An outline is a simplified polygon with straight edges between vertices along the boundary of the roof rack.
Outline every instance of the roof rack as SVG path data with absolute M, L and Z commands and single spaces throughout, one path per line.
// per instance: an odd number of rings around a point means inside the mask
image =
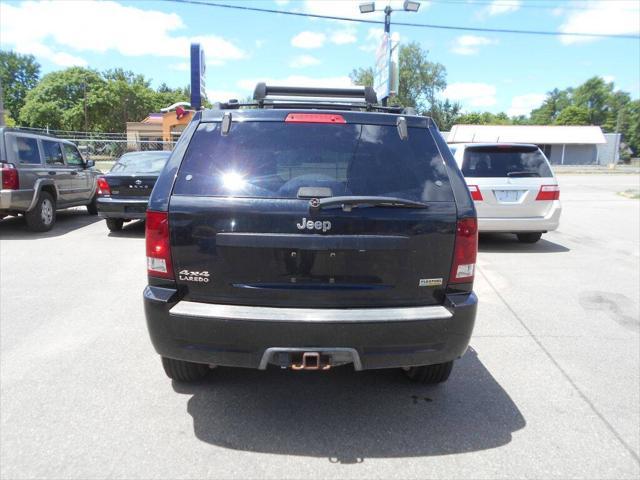
M 299 98 L 304 98 L 309 104 L 309 99 L 318 98 L 323 100 L 332 99 L 349 103 L 362 103 L 372 105 L 377 104 L 377 97 L 373 87 L 355 87 L 333 88 L 305 87 L 280 86 L 268 85 L 262 82 L 256 85 L 253 96 L 254 100 L 261 103 L 267 100 L 275 100 L 292 97 Z

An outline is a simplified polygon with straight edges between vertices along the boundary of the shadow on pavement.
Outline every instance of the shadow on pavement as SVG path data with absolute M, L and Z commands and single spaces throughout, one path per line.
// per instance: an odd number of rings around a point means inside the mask
M 125 238 L 144 238 L 145 234 L 145 222 L 142 220 L 134 220 L 124 224 L 123 229 L 118 232 L 109 232 L 105 224 L 105 229 L 108 233 L 108 237 Z
M 245 451 L 289 455 L 324 457 L 335 463 L 359 463 L 369 458 L 433 456 L 490 449 L 509 443 L 513 433 L 526 425 L 525 419 L 509 396 L 480 362 L 476 353 L 471 349 L 456 364 L 448 382 L 439 386 L 424 386 L 410 383 L 399 369 L 355 372 L 348 366 L 325 372 L 293 372 L 274 369 L 266 371 L 220 368 L 213 370 L 205 382 L 194 385 L 172 383 L 176 392 L 193 395 L 188 402 L 188 412 L 193 418 L 195 435 L 202 441 L 222 447 Z
M 546 239 L 544 234 L 538 242 L 530 244 L 519 242 L 514 234 L 488 233 L 481 233 L 479 237 L 479 252 L 484 252 L 507 253 L 512 252 L 535 253 L 554 253 L 569 252 L 570 249 L 562 245 L 550 241 Z
M 62 210 L 56 212 L 56 221 L 52 229 L 47 232 L 32 232 L 28 230 L 23 216 L 10 216 L 0 221 L 0 239 L 4 241 L 7 240 L 33 240 L 60 236 L 68 233 L 72 231 L 92 224 L 101 220 L 98 216 L 88 214 L 85 208 Z

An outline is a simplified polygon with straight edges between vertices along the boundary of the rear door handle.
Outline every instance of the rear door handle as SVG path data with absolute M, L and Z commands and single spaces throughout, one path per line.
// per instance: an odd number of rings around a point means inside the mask
M 51 175 L 56 175 L 57 172 L 55 171 L 49 171 L 48 174 Z
M 76 171 L 71 171 L 71 175 L 78 175 L 78 172 Z

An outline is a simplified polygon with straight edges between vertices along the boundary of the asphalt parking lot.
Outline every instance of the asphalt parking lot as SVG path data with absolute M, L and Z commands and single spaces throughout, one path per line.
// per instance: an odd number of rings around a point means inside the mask
M 143 225 L 134 223 L 119 234 L 109 234 L 104 223 L 80 210 L 61 212 L 53 231 L 43 234 L 28 233 L 20 218 L 0 221 L 0 441 L 1 478 L 398 478 L 638 478 L 640 474 L 640 201 L 618 196 L 616 192 L 639 187 L 638 175 L 560 175 L 564 208 L 560 229 L 534 245 L 518 244 L 512 236 L 494 235 L 481 238 L 476 290 L 481 302 L 471 349 L 457 364 L 448 383 L 437 387 L 415 386 L 396 371 L 354 373 L 345 367 L 325 373 L 216 369 L 203 384 L 185 387 L 169 382 L 149 341 L 143 315 L 141 293 L 146 282 Z

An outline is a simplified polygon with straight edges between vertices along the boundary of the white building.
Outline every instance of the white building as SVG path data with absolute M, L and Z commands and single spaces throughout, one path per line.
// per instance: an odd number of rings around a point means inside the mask
M 448 143 L 526 143 L 539 145 L 552 164 L 562 164 L 575 165 L 616 163 L 609 153 L 600 158 L 600 145 L 604 146 L 608 142 L 599 126 L 544 126 L 522 125 L 454 125 L 446 137 Z

